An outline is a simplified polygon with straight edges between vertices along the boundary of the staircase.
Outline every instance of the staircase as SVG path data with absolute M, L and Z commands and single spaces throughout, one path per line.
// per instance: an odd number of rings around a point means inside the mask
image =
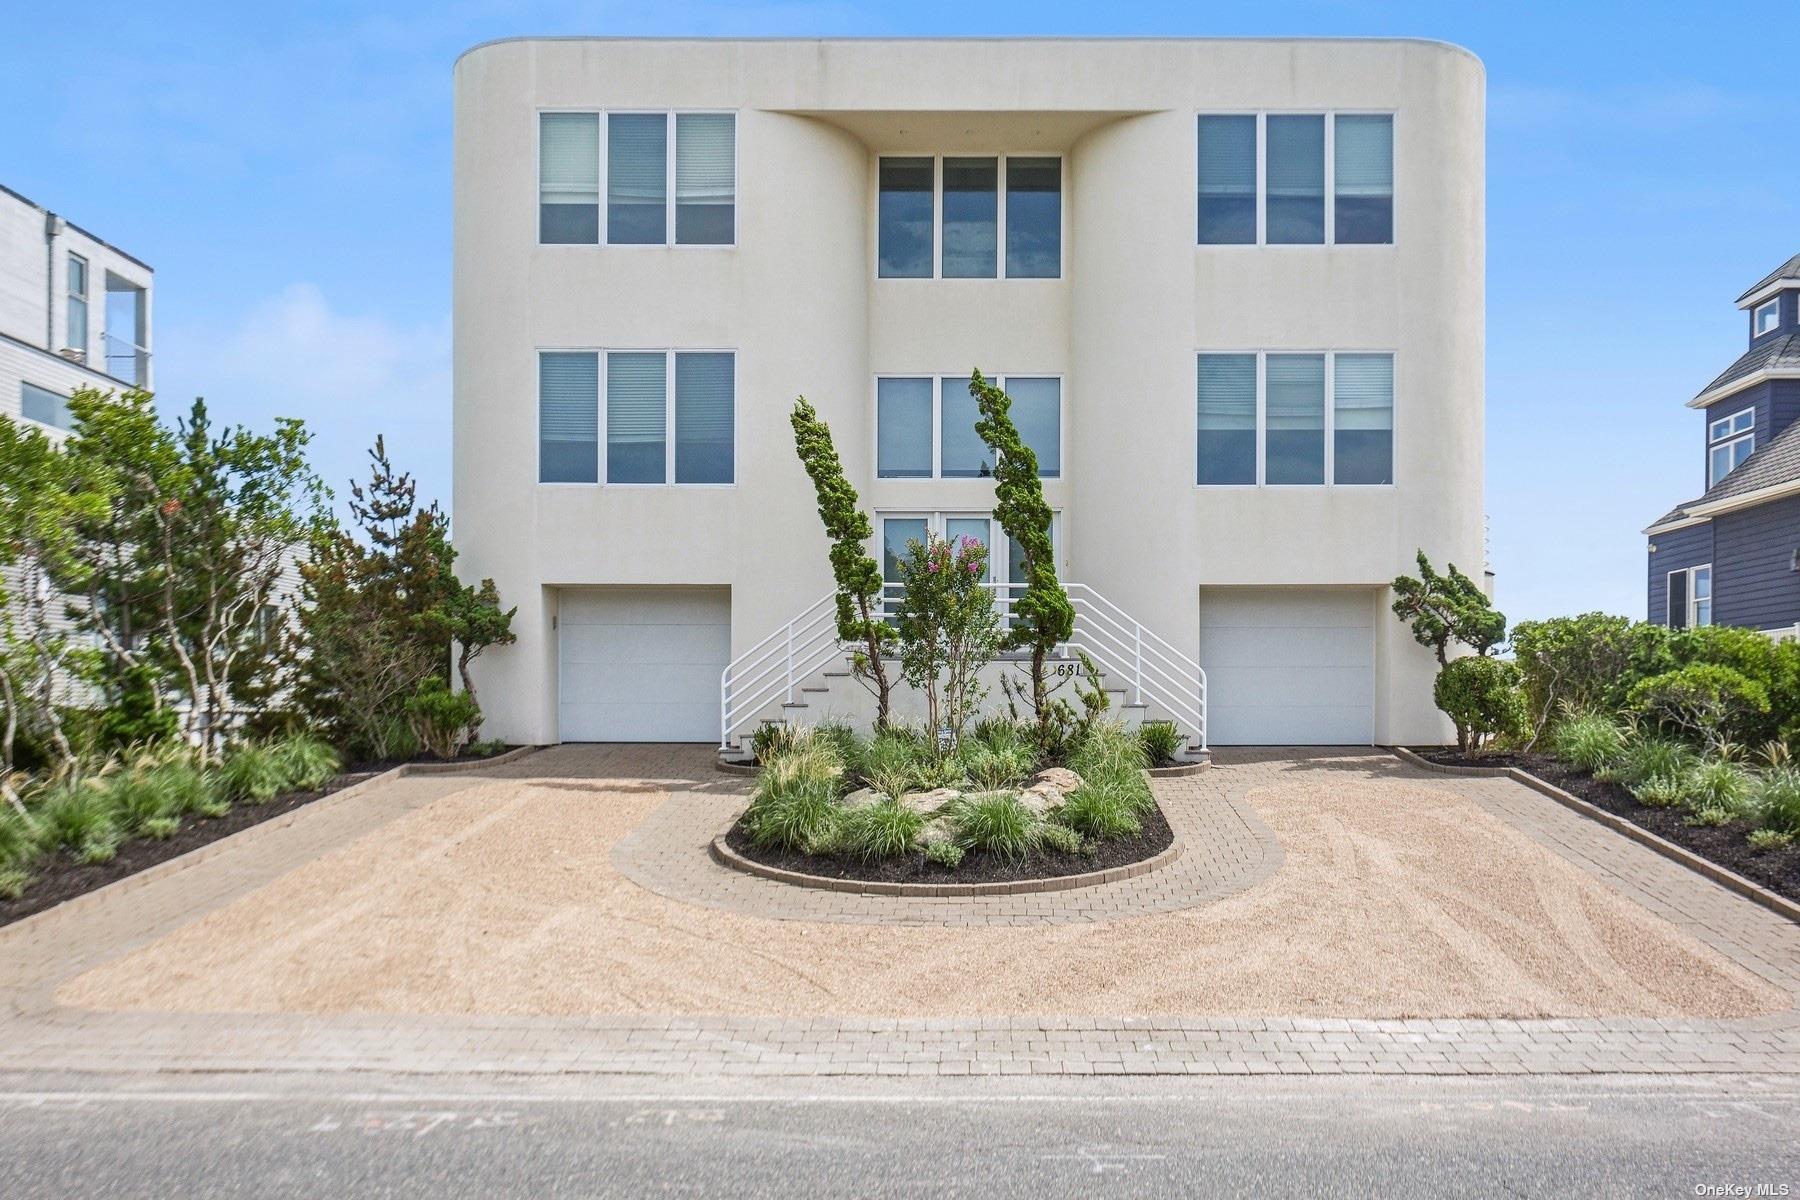
M 858 646 L 840 642 L 836 633 L 835 592 L 816 601 L 736 659 L 722 672 L 720 750 L 722 758 L 747 758 L 746 738 L 758 726 L 771 723 L 810 724 L 827 716 L 808 712 L 825 708 L 838 688 L 862 689 L 849 668 Z M 1070 668 L 1084 652 L 1097 666 L 1113 707 L 1129 723 L 1160 719 L 1173 721 L 1190 739 L 1185 757 L 1198 761 L 1207 757 L 1205 672 L 1195 661 L 1093 589 L 1083 584 L 1066 584 L 1075 613 L 1074 632 L 1051 656 L 1057 667 Z M 1010 622 L 1015 593 L 1023 593 L 1025 584 L 991 584 L 1003 622 Z M 889 659 L 891 677 L 898 677 L 898 661 Z

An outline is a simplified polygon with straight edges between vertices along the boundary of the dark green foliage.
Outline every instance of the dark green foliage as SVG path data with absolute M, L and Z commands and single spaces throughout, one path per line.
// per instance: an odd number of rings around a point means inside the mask
M 1708 750 L 1716 750 L 1726 742 L 1751 730 L 1771 711 L 1768 692 L 1764 685 L 1731 668 L 1710 663 L 1694 663 L 1637 682 L 1627 698 L 1633 708 L 1655 720 L 1665 728 L 1697 741 Z
M 473 697 L 466 691 L 452 691 L 442 677 L 431 675 L 421 680 L 415 692 L 406 701 L 405 710 L 414 733 L 420 743 L 438 759 L 454 759 L 472 727 L 479 725 L 479 709 Z
M 1056 822 L 1095 840 L 1105 840 L 1138 833 L 1142 828 L 1134 796 L 1115 783 L 1087 783 L 1076 789 L 1052 815 Z
M 1004 531 L 1020 547 L 1025 584 L 1023 592 L 1013 596 L 1012 619 L 1006 643 L 1010 648 L 1030 650 L 1030 702 L 1040 730 L 1040 743 L 1049 741 L 1049 725 L 1055 720 L 1046 668 L 1047 655 L 1072 635 L 1075 611 L 1057 576 L 1052 539 L 1052 510 L 1045 501 L 1035 453 L 1024 443 L 1010 417 L 1010 396 L 973 370 L 969 388 L 981 414 L 976 424 L 976 432 L 995 453 L 996 517 Z
M 925 818 L 892 798 L 845 813 L 839 822 L 837 851 L 868 861 L 899 857 L 912 850 L 925 824 Z
M 815 488 L 821 521 L 831 542 L 830 560 L 836 585 L 836 622 L 839 639 L 862 646 L 853 664 L 855 674 L 874 694 L 877 706 L 876 729 L 887 726 L 892 685 L 883 658 L 897 633 L 883 618 L 883 580 L 880 564 L 867 552 L 866 543 L 874 536 L 870 520 L 860 507 L 858 495 L 845 476 L 828 427 L 804 397 L 799 397 L 790 413 L 797 453 Z
M 1576 766 L 1591 772 L 1599 771 L 1616 761 L 1624 750 L 1625 740 L 1623 731 L 1608 717 L 1597 714 L 1586 714 L 1566 719 L 1555 727 L 1553 733 L 1553 746 L 1556 754 Z
M 502 609 L 497 588 L 493 579 L 482 579 L 479 587 L 458 583 L 449 589 L 440 604 L 437 618 L 457 647 L 456 667 L 465 693 L 470 699 L 474 712 L 466 737 L 471 740 L 478 734 L 481 720 L 477 692 L 470 668 L 473 660 L 489 647 L 515 644 L 517 639 L 511 627 L 517 608 Z
M 1629 690 L 1640 679 L 1674 667 L 1671 631 L 1664 627 L 1595 612 L 1572 617 L 1520 622 L 1512 631 L 1511 648 L 1520 673 L 1533 735 L 1540 735 L 1562 710 L 1616 715 L 1625 711 Z
M 1505 639 L 1506 623 L 1504 616 L 1494 609 L 1481 588 L 1451 564 L 1446 575 L 1438 575 L 1422 549 L 1417 556 L 1420 577 L 1416 579 L 1402 575 L 1391 583 L 1396 597 L 1391 609 L 1399 619 L 1409 624 L 1418 643 L 1434 650 L 1441 665 L 1449 662 L 1449 645 L 1458 641 L 1484 656 Z
M 1169 721 L 1146 721 L 1139 728 L 1139 740 L 1149 765 L 1164 766 L 1174 762 L 1183 745 L 1182 735 L 1178 726 Z
M 1523 729 L 1525 722 L 1524 698 L 1517 685 L 1517 669 L 1512 663 L 1483 656 L 1467 656 L 1450 661 L 1441 668 L 1434 685 L 1434 700 L 1438 708 L 1447 714 L 1456 726 L 1459 749 L 1467 752 L 1480 751 L 1495 735 L 1516 735 Z

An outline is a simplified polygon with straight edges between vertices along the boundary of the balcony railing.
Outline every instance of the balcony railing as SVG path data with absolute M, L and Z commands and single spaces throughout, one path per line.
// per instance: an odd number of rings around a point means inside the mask
M 110 334 L 104 334 L 103 340 L 105 374 L 139 389 L 148 385 L 149 377 L 150 352 L 147 347 L 137 345 Z

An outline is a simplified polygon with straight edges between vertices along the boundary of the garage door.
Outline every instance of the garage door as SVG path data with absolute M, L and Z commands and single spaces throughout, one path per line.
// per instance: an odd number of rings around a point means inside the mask
M 646 588 L 642 589 L 568 589 L 561 591 L 558 621 L 559 646 L 560 732 L 563 741 L 712 742 L 718 738 L 720 676 L 730 658 L 730 602 L 726 588 Z
M 1209 740 L 1220 745 L 1367 745 L 1373 741 L 1374 594 L 1368 591 L 1325 589 L 1236 588 L 1201 590 L 1199 661 L 1207 674 Z

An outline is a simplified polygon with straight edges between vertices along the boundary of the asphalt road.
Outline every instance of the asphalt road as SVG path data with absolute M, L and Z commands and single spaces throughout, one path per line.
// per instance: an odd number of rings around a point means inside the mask
M 1717 1077 L 1674 1079 L 991 1080 L 893 1081 L 563 1079 L 386 1079 L 340 1075 L 313 1077 L 0 1078 L 0 1197 L 460 1197 L 825 1196 L 838 1197 L 1357 1196 L 1800 1196 L 1800 1080 Z

